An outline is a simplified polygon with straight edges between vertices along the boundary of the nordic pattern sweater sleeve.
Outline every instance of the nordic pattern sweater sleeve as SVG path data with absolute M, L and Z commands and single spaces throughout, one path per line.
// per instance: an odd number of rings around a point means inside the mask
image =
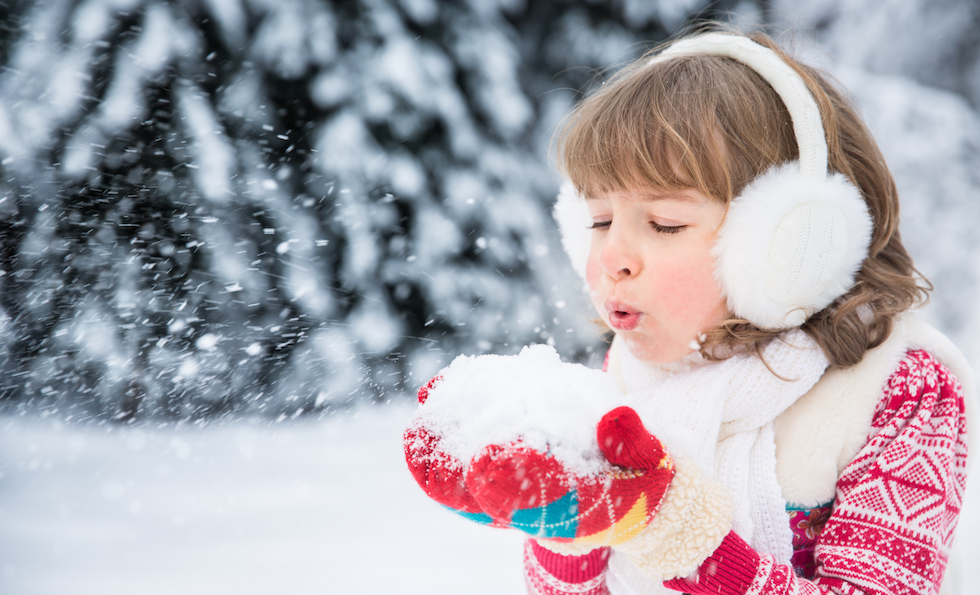
M 771 556 L 758 554 L 733 532 L 701 566 L 695 579 L 681 579 L 665 583 L 671 588 L 695 595 L 708 594 L 728 595 L 855 594 L 921 595 L 938 592 L 951 547 L 953 532 L 960 512 L 966 477 L 966 426 L 963 391 L 957 379 L 927 352 L 911 350 L 890 378 L 875 416 L 870 440 L 839 476 L 834 510 L 817 541 L 815 552 L 816 571 L 812 580 L 796 577 L 790 567 L 775 564 Z
M 870 439 L 839 477 L 834 512 L 820 534 L 815 549 L 816 572 L 812 578 L 797 577 L 789 566 L 776 565 L 771 556 L 758 554 L 733 532 L 727 536 L 720 547 L 700 566 L 695 578 L 669 581 L 667 587 L 695 595 L 709 594 L 726 595 L 861 594 L 918 595 L 938 592 L 962 502 L 966 476 L 966 426 L 962 387 L 950 372 L 925 351 L 910 351 L 890 378 L 875 416 Z M 531 595 L 585 594 L 598 595 L 609 593 L 602 578 L 607 559 L 606 552 L 584 556 L 563 556 L 549 552 L 529 539 L 525 554 L 525 574 Z M 588 567 L 588 573 L 575 572 Z

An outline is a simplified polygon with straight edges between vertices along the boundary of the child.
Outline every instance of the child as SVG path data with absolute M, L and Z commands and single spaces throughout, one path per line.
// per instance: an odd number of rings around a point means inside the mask
M 819 72 L 788 57 L 767 36 L 716 32 L 691 35 L 633 63 L 577 107 L 560 134 L 559 163 L 574 189 L 564 191 L 556 208 L 565 246 L 585 281 L 600 318 L 616 333 L 604 366 L 643 417 L 684 430 L 659 437 L 674 462 L 659 465 L 674 472 L 638 534 L 603 547 L 545 536 L 527 540 L 524 573 L 532 594 L 763 593 L 936 593 L 954 585 L 943 582 L 965 485 L 968 415 L 973 416 L 973 377 L 961 354 L 943 336 L 906 312 L 926 301 L 926 290 L 898 236 L 898 195 L 881 153 L 853 107 Z M 482 458 L 452 476 L 477 511 L 497 489 Z M 492 522 L 506 524 L 520 504 L 497 497 Z M 510 472 L 521 478 L 539 464 L 523 453 Z M 624 445 L 634 444 L 625 439 L 602 451 L 614 465 Z M 600 422 L 599 439 L 608 433 L 621 417 Z

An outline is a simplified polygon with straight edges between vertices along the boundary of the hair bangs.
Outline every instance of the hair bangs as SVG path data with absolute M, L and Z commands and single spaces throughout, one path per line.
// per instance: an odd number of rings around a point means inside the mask
M 720 125 L 709 102 L 702 97 L 704 89 L 694 87 L 694 78 L 688 75 L 689 64 L 683 58 L 662 63 L 642 65 L 638 68 L 663 71 L 656 76 L 630 76 L 638 67 L 622 72 L 577 107 L 559 132 L 558 163 L 563 174 L 585 196 L 640 187 L 650 187 L 668 190 L 690 188 L 728 203 L 732 195 L 732 185 Z

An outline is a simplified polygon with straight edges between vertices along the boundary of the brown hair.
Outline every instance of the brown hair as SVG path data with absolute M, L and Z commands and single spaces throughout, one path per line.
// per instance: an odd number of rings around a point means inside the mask
M 657 48 L 623 69 L 575 108 L 557 134 L 558 167 L 584 196 L 644 186 L 666 189 L 693 188 L 728 205 L 748 183 L 773 166 L 798 158 L 798 148 L 789 114 L 776 92 L 754 70 L 733 60 L 711 55 L 683 56 L 648 64 Z M 812 316 L 801 328 L 820 345 L 833 366 L 850 366 L 860 361 L 865 351 L 882 343 L 890 334 L 894 315 L 925 303 L 931 284 L 918 273 L 901 241 L 898 229 L 899 202 L 894 180 L 874 139 L 845 95 L 821 71 L 794 61 L 763 33 L 747 35 L 754 41 L 773 50 L 802 76 L 820 109 L 828 147 L 830 170 L 843 174 L 860 189 L 874 222 L 870 249 L 851 289 L 828 307 Z M 761 329 L 742 319 L 731 319 L 708 331 L 700 352 L 712 360 L 745 349 L 759 354 L 760 348 L 782 332 Z

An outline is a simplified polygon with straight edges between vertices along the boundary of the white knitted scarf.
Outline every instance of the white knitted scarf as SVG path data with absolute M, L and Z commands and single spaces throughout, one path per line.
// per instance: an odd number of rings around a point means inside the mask
M 637 360 L 622 344 L 618 345 L 622 377 L 631 403 L 653 432 L 659 431 L 668 449 L 692 459 L 730 490 L 735 506 L 733 529 L 758 551 L 772 554 L 778 563 L 788 564 L 792 553 L 792 535 L 785 509 L 786 504 L 777 481 L 773 421 L 815 384 L 829 364 L 820 347 L 802 331 L 795 329 L 772 341 L 763 351 L 764 361 L 744 353 L 719 362 L 708 362 L 696 353 L 678 362 L 665 365 L 650 365 Z M 626 558 L 614 553 L 610 563 L 612 583 L 634 583 L 627 592 L 654 594 L 653 585 L 635 584 L 644 579 Z

